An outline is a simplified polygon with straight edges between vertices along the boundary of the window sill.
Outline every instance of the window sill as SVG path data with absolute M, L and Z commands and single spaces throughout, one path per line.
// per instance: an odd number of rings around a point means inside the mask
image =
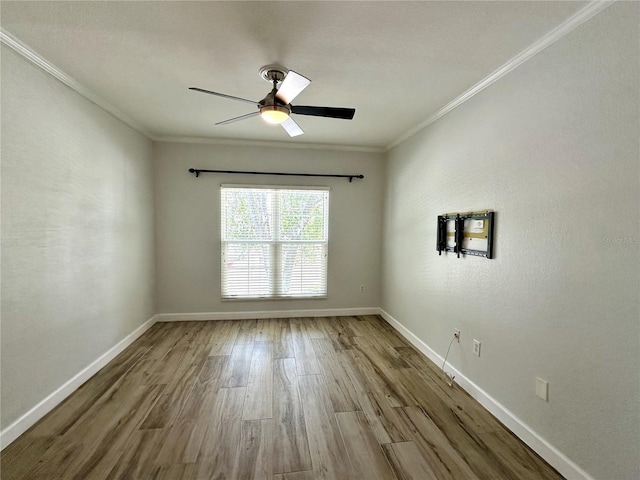
M 221 297 L 221 302 L 242 302 L 265 301 L 280 301 L 303 300 L 325 300 L 328 298 L 326 294 L 323 296 L 298 296 L 300 297 L 293 296 L 271 297 Z

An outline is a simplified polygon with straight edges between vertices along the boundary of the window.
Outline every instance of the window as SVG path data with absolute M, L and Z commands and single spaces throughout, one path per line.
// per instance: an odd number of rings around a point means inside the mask
M 228 299 L 251 298 L 292 298 L 327 297 L 328 210 L 329 188 L 273 187 L 223 185 L 221 189 L 222 285 L 222 298 Z

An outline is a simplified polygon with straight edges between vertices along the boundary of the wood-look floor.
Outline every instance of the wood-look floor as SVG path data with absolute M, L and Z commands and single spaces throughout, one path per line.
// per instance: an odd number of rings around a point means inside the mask
M 457 386 L 449 387 L 437 367 L 411 346 L 378 316 L 158 323 L 60 405 L 1 453 L 1 480 L 225 479 L 314 480 L 390 479 L 435 480 L 559 479 L 563 478 Z

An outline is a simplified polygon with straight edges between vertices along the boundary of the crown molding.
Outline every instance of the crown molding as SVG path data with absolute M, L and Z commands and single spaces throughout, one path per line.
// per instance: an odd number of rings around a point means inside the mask
M 10 33 L 0 27 L 0 42 L 8 46 L 23 57 L 87 99 L 140 133 L 151 139 L 150 133 L 139 123 L 115 107 L 103 98 L 96 94 L 54 65 L 38 53 L 19 40 Z
M 76 80 L 54 65 L 37 52 L 22 42 L 6 30 L 0 28 L 0 42 L 8 46 L 23 57 L 90 101 L 151 140 L 159 142 L 217 144 L 235 146 L 247 146 L 321 150 L 376 153 L 384 153 L 385 149 L 381 147 L 370 147 L 354 145 L 342 145 L 261 141 L 247 140 L 221 139 L 207 137 L 163 136 L 154 135 L 136 121 L 124 113 L 100 96 L 96 94 Z
M 4 29 L 0 28 L 0 42 L 11 48 L 26 59 L 42 69 L 87 99 L 151 140 L 160 142 L 217 144 L 222 145 L 321 150 L 375 153 L 387 152 L 436 121 L 498 80 L 609 6 L 617 0 L 594 0 L 540 39 L 517 55 L 479 82 L 385 147 L 372 147 L 353 145 L 343 145 L 277 142 L 253 140 L 218 139 L 209 137 L 163 136 L 153 135 L 146 128 L 130 117 L 68 75 Z
M 173 136 L 152 136 L 149 137 L 156 142 L 210 144 L 218 145 L 239 146 L 298 149 L 305 150 L 321 150 L 351 152 L 378 153 L 383 153 L 386 151 L 384 147 L 370 147 L 354 145 L 325 144 L 307 143 L 297 143 L 255 140 L 205 137 Z
M 560 39 L 580 25 L 613 4 L 616 0 L 595 0 L 584 7 L 530 46 L 508 61 L 492 73 L 434 113 L 422 122 L 386 146 L 385 151 L 390 150 L 441 118 L 457 107 L 471 98 L 546 48 Z

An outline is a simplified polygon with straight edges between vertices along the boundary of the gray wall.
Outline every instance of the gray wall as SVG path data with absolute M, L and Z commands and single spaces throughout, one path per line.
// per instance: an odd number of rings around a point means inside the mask
M 192 144 L 155 143 L 154 150 L 156 192 L 157 296 L 159 313 L 182 313 L 295 310 L 368 307 L 379 307 L 382 219 L 383 154 L 304 149 Z M 222 302 L 220 298 L 220 188 L 221 183 L 288 185 L 321 185 L 330 187 L 329 249 L 328 266 L 328 298 L 308 300 L 232 301 Z M 350 182 L 346 179 L 297 177 L 275 177 L 209 174 L 196 178 L 187 171 L 191 167 L 206 169 L 251 170 L 313 173 L 364 174 L 366 179 Z M 360 293 L 360 285 L 365 285 L 365 293 Z
M 607 9 L 440 120 L 392 150 L 389 155 L 384 229 L 383 308 L 443 357 L 455 327 L 461 330 L 461 343 L 452 347 L 449 359 L 454 366 L 595 478 L 610 480 L 640 478 L 640 373 L 639 157 L 639 3 L 621 2 Z M 495 259 L 440 257 L 435 250 L 436 218 L 440 213 L 494 208 L 497 213 L 497 253 Z M 550 399 L 548 404 L 533 395 L 536 375 L 550 381 Z M 482 341 L 482 357 L 472 356 L 473 338 Z
M 154 229 L 151 142 L 3 45 L 2 52 L 2 138 L 1 193 L 2 211 L 1 294 L 2 298 L 1 325 L 1 429 L 8 426 L 154 315 Z
M 622 479 L 639 477 L 640 431 L 639 186 L 638 3 L 617 3 L 461 106 L 389 153 L 385 183 L 385 158 L 382 154 L 301 149 L 160 143 L 155 145 L 2 45 L 2 191 L 1 316 L 2 430 L 153 315 L 155 290 L 159 313 L 257 311 L 373 307 L 379 305 L 443 356 L 454 328 L 462 330 L 462 342 L 451 349 L 452 364 L 595 478 Z M 219 184 L 264 182 L 260 177 L 206 175 L 197 180 L 185 170 L 192 166 L 205 168 L 364 173 L 365 181 L 273 177 L 267 183 L 294 185 L 318 184 L 331 186 L 329 299 L 308 301 L 220 302 Z M 435 251 L 435 218 L 439 213 L 489 208 L 497 210 L 497 259 L 439 257 Z M 550 380 L 550 403 L 533 396 L 536 375 Z M 471 354 L 472 338 L 483 341 L 482 358 Z

